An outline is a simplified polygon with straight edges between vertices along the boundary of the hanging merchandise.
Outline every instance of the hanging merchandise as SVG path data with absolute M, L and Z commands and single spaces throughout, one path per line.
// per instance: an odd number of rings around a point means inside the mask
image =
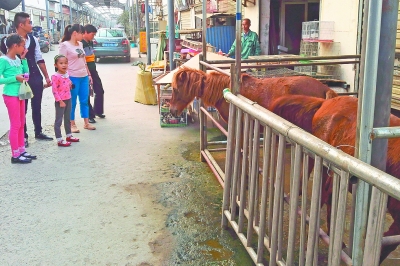
M 141 12 L 144 13 L 145 13 L 145 5 L 143 2 L 141 5 Z

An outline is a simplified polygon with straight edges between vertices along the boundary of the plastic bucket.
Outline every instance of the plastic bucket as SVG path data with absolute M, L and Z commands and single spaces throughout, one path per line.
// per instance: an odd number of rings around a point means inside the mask
M 136 46 L 136 44 L 134 43 L 130 43 L 131 48 L 137 47 Z

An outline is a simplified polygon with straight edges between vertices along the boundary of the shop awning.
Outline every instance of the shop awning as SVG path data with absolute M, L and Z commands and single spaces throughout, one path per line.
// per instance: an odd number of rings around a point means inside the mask
M 234 14 L 220 13 L 210 13 L 206 14 L 207 19 L 208 18 L 221 17 L 230 17 L 235 16 Z M 203 19 L 203 14 L 196 14 L 195 16 L 201 19 Z

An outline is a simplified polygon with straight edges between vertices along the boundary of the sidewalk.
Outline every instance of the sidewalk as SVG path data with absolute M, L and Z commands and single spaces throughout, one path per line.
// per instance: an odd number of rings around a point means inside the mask
M 173 240 L 165 226 L 165 220 L 169 210 L 156 203 L 154 198 L 157 193 L 154 185 L 169 180 L 174 173 L 170 166 L 179 160 L 179 148 L 186 128 L 164 129 L 160 128 L 157 106 L 147 106 L 134 102 L 137 67 L 111 60 L 98 64 L 98 69 L 103 81 L 106 92 L 105 119 L 97 119 L 96 131 L 83 130 L 83 119 L 76 119 L 81 132 L 75 136 L 80 138 L 81 142 L 67 148 L 58 148 L 55 141 L 35 141 L 31 136 L 29 151 L 37 155 L 39 159 L 28 165 L 11 165 L 9 146 L 0 147 L 0 207 L 2 211 L 0 226 L 0 265 L 81 265 L 85 264 L 104 265 L 108 263 L 143 265 L 161 265 L 171 251 Z M 43 126 L 46 133 L 53 136 L 52 124 L 54 117 L 53 97 L 50 89 L 46 89 L 43 98 Z M 46 57 L 49 72 L 53 73 L 50 59 L 56 52 L 49 52 Z M 29 115 L 28 120 L 29 132 L 32 137 L 32 122 Z M 198 137 L 193 133 L 192 142 Z M 164 243 L 163 247 L 157 247 L 158 243 Z M 4 120 L 4 112 L 0 115 Z

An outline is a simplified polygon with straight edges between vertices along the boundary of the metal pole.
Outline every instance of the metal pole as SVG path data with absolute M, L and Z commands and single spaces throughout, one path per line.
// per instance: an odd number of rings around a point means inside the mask
M 175 69 L 174 55 L 175 47 L 175 20 L 174 5 L 174 1 L 168 1 L 168 6 L 167 4 L 168 10 L 168 23 L 169 37 L 168 35 L 169 43 L 169 56 L 170 70 L 171 72 L 174 68 Z
M 73 24 L 72 11 L 72 0 L 69 0 L 69 4 L 70 14 L 70 24 L 72 25 Z
M 151 55 L 150 38 L 150 34 L 149 17 L 149 0 L 145 0 L 145 18 L 146 34 L 147 52 L 147 65 L 150 65 L 151 63 Z M 169 2 L 171 2 L 170 0 Z M 170 48 L 171 50 L 171 47 Z
M 358 146 L 357 157 L 361 160 L 367 163 L 371 163 L 372 144 L 369 137 L 373 127 L 373 122 L 377 80 L 378 59 L 379 47 L 379 40 L 381 29 L 382 0 L 369 1 L 368 12 L 366 44 L 364 71 L 363 80 L 363 86 L 358 110 L 359 116 L 357 128 Z M 363 253 L 365 238 L 369 200 L 369 194 L 371 186 L 366 182 L 359 180 L 356 195 L 355 217 L 353 247 L 353 265 L 358 266 L 363 265 Z
M 49 36 L 50 34 L 50 26 L 49 11 L 49 5 L 48 0 L 45 0 L 46 10 L 46 16 L 47 24 L 47 28 L 49 32 Z
M 141 51 L 140 47 L 141 45 L 139 39 L 140 41 L 140 18 L 139 7 L 138 0 L 136 0 L 136 4 L 137 20 L 137 34 L 138 42 L 137 40 L 138 48 L 138 55 L 140 59 L 141 57 L 140 51 Z
M 60 9 L 61 23 L 60 32 L 60 36 L 63 36 L 64 32 L 64 20 L 63 11 L 62 4 L 62 0 L 60 0 Z
M 132 37 L 133 37 L 135 33 L 135 29 L 134 16 L 134 5 L 133 0 L 130 0 L 131 8 L 130 6 L 131 20 L 130 22 L 132 26 L 131 33 L 130 32 L 131 36 Z
M 236 1 L 236 48 L 235 53 L 236 71 L 235 80 L 233 88 L 233 92 L 237 94 L 238 93 L 240 93 L 241 73 L 241 47 L 242 47 L 241 43 L 242 25 L 241 26 L 242 20 L 242 1 Z
M 203 1 L 202 6 L 202 28 L 203 26 L 202 33 L 202 42 L 203 60 L 206 61 L 207 61 L 207 45 L 206 40 L 207 22 L 207 4 L 206 2 L 208 1 Z
M 25 4 L 25 0 L 22 0 L 21 4 L 22 6 L 22 12 L 25 12 L 26 10 Z

